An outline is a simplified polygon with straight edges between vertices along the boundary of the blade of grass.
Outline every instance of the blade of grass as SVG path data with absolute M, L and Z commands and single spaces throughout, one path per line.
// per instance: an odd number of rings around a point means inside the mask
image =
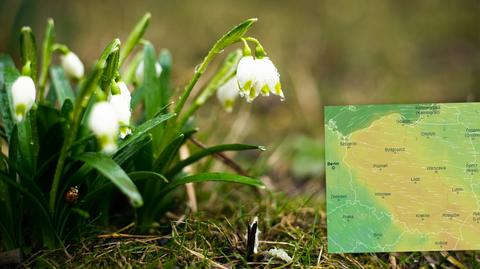
M 82 161 L 93 167 L 120 189 L 120 191 L 126 195 L 130 199 L 131 203 L 134 207 L 139 207 L 143 205 L 143 200 L 137 188 L 130 178 L 120 166 L 115 162 L 107 156 L 100 153 L 87 152 L 73 157 L 74 159 Z
M 201 173 L 182 178 L 173 180 L 168 183 L 160 192 L 160 197 L 162 197 L 177 187 L 183 185 L 187 183 L 195 183 L 211 181 L 217 181 L 233 183 L 237 183 L 254 187 L 265 188 L 265 187 L 261 180 L 234 174 L 220 173 Z
M 179 172 L 185 167 L 201 159 L 206 156 L 221 152 L 228 151 L 232 151 L 255 150 L 265 150 L 264 146 L 249 145 L 241 144 L 225 144 L 223 145 L 219 145 L 207 148 L 193 154 L 188 158 L 179 162 L 172 167 L 167 173 L 165 173 L 166 177 L 168 178 L 172 177 Z

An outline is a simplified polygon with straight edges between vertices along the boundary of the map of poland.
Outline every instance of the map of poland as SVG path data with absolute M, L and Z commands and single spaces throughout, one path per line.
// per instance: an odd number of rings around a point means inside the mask
M 325 131 L 328 252 L 333 253 L 456 250 L 480 250 L 480 103 L 338 106 L 325 106 Z

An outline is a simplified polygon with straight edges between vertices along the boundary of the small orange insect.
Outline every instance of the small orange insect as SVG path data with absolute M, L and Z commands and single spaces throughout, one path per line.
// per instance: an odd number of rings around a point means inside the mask
M 78 186 L 72 186 L 65 194 L 65 198 L 67 202 L 72 203 L 76 203 L 79 197 L 79 191 Z

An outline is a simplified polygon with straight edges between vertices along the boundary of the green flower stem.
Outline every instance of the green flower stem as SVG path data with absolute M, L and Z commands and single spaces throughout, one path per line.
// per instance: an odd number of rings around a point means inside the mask
M 96 69 L 90 78 L 85 85 L 84 89 L 81 94 L 77 99 L 74 107 L 71 125 L 62 147 L 55 171 L 54 177 L 51 188 L 50 193 L 49 209 L 52 214 L 54 213 L 58 187 L 61 177 L 70 145 L 72 144 L 76 136 L 85 108 L 84 100 L 89 100 L 97 87 L 98 80 L 100 79 L 100 70 Z
M 255 56 L 260 59 L 266 56 L 267 54 L 260 42 L 255 38 L 251 37 L 246 37 L 245 40 L 248 41 L 252 42 L 256 45 L 255 48 Z
M 251 18 L 243 22 L 236 26 L 219 39 L 214 45 L 202 62 L 195 70 L 194 76 L 188 83 L 180 97 L 179 101 L 175 107 L 174 112 L 179 115 L 184 106 L 186 101 L 191 93 L 195 85 L 206 69 L 209 64 L 217 54 L 221 53 L 226 47 L 240 40 L 248 29 L 252 26 L 253 23 L 258 20 L 255 18 Z
M 228 81 L 235 74 L 237 65 L 239 61 L 242 57 L 242 50 L 236 50 L 228 55 L 225 60 L 223 64 L 210 81 L 208 85 L 203 89 L 199 95 L 181 118 L 178 125 L 180 128 L 183 127 L 190 117 L 211 97 L 219 87 Z
M 49 18 L 47 24 L 43 46 L 42 63 L 40 76 L 39 81 L 39 85 L 38 98 L 41 103 L 44 99 L 45 91 L 48 74 L 48 69 L 51 62 L 53 50 L 53 44 L 55 36 L 54 27 L 54 23 L 53 19 Z
M 55 171 L 50 193 L 49 208 L 52 216 L 55 210 L 56 199 L 60 181 L 67 156 L 68 151 L 76 136 L 86 108 L 90 100 L 96 89 L 106 65 L 108 57 L 113 53 L 118 52 L 120 44 L 119 40 L 115 38 L 106 48 L 98 61 L 92 74 L 82 86 L 82 89 L 75 103 L 71 124 L 62 147 Z
M 210 50 L 210 51 L 198 68 L 195 71 L 193 78 L 188 83 L 179 99 L 179 101 L 175 107 L 174 112 L 178 115 L 181 111 L 184 106 L 185 103 L 194 87 L 201 76 L 202 76 L 206 69 L 208 65 L 213 59 L 215 57 L 216 53 L 214 50 Z
M 242 52 L 243 50 L 243 56 L 250 56 L 252 55 L 251 50 L 245 38 L 241 38 L 242 43 L 243 41 L 244 46 Z

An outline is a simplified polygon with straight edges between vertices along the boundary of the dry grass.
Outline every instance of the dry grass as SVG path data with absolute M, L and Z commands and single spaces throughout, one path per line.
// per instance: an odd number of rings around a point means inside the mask
M 316 195 L 291 198 L 280 194 L 251 192 L 248 188 L 222 185 L 212 195 L 204 189 L 199 191 L 200 200 L 198 213 L 190 214 L 186 208 L 185 215 L 168 214 L 169 220 L 164 220 L 151 235 L 133 235 L 133 225 L 116 232 L 93 237 L 85 237 L 80 244 L 68 246 L 66 250 L 44 251 L 35 254 L 23 264 L 23 267 L 38 268 L 158 268 L 304 268 L 310 267 L 319 268 L 480 268 L 480 256 L 478 252 L 438 252 L 343 254 L 327 254 L 326 222 L 323 199 Z M 255 215 L 259 216 L 260 239 L 259 254 L 255 255 L 253 261 L 246 261 L 246 241 L 245 237 L 248 223 Z M 283 248 L 293 259 L 290 264 L 268 256 L 265 252 L 274 247 Z

